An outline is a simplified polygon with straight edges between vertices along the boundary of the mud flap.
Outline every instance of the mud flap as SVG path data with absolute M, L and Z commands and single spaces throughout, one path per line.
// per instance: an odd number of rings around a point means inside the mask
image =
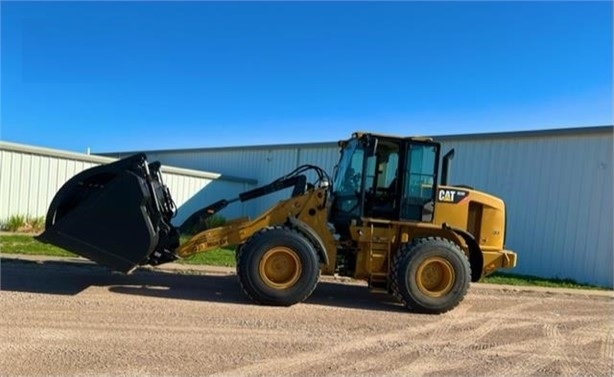
M 121 272 L 129 272 L 139 265 L 146 264 L 157 264 L 175 259 L 174 250 L 179 244 L 178 233 L 170 223 L 175 209 L 169 192 L 163 184 L 159 170 L 159 163 L 148 164 L 143 153 L 113 163 L 92 168 L 78 174 L 70 180 L 58 191 L 51 204 L 47 215 L 45 231 L 37 238 L 41 241 L 55 245 Z

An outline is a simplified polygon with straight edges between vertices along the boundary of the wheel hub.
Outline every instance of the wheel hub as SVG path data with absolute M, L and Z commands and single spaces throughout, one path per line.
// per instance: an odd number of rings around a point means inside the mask
M 424 294 L 430 297 L 441 297 L 449 293 L 452 289 L 453 284 L 455 280 L 455 274 L 454 269 L 450 262 L 443 258 L 439 257 L 429 257 L 422 262 L 418 267 L 416 275 L 416 282 L 419 290 Z
M 259 264 L 259 273 L 262 280 L 267 286 L 276 289 L 286 289 L 291 287 L 298 281 L 302 271 L 300 260 L 296 252 L 286 247 L 276 247 L 267 251 L 263 256 Z

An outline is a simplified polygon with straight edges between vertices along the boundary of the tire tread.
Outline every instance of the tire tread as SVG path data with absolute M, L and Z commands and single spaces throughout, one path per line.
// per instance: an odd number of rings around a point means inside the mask
M 410 243 L 405 244 L 393 258 L 391 269 L 391 290 L 394 297 L 409 310 L 426 313 L 437 314 L 446 312 L 457 306 L 463 299 L 467 291 L 470 282 L 471 274 L 471 268 L 467 257 L 459 246 L 446 238 L 431 236 L 427 237 L 416 238 Z M 401 288 L 399 280 L 399 276 L 401 267 L 408 255 L 415 252 L 416 248 L 426 244 L 436 244 L 450 248 L 463 255 L 462 261 L 466 272 L 465 275 L 466 281 L 463 285 L 463 291 L 460 299 L 452 305 L 442 310 L 435 310 L 425 307 L 412 298 L 410 294 L 405 295 L 401 292 Z
M 314 281 L 310 282 L 308 290 L 298 297 L 293 299 L 291 303 L 279 302 L 275 302 L 272 300 L 262 300 L 252 288 L 243 281 L 242 276 L 249 271 L 242 270 L 246 268 L 248 254 L 253 247 L 252 245 L 264 234 L 274 230 L 283 230 L 299 236 L 308 244 L 309 244 L 314 251 L 317 250 L 311 241 L 295 228 L 289 226 L 283 225 L 281 226 L 272 226 L 264 228 L 255 233 L 242 245 L 237 250 L 236 260 L 237 262 L 237 275 L 239 278 L 240 285 L 243 291 L 254 303 L 268 305 L 275 305 L 288 306 L 305 300 L 312 294 L 316 287 L 319 276 L 319 270 L 315 277 L 311 277 Z M 315 258 L 318 259 L 316 252 Z

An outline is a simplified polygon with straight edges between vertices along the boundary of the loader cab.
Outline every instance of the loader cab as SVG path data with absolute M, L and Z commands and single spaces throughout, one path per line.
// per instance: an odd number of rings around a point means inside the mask
M 340 142 L 341 154 L 333 179 L 333 197 L 330 219 L 340 232 L 352 223 L 360 223 L 364 217 L 388 220 L 423 221 L 430 222 L 432 219 L 438 170 L 440 145 L 426 138 L 400 138 L 382 135 L 357 133 L 350 139 Z

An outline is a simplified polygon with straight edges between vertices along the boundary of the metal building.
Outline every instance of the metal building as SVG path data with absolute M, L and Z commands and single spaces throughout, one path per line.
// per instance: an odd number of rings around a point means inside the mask
M 551 278 L 570 278 L 577 281 L 610 287 L 614 287 L 613 269 L 613 126 L 472 135 L 458 135 L 433 137 L 442 143 L 442 152 L 455 147 L 456 155 L 451 166 L 450 183 L 465 184 L 505 199 L 508 214 L 507 247 L 519 253 L 519 265 L 513 272 Z M 338 157 L 337 142 L 322 143 L 152 151 L 147 155 L 165 164 L 199 170 L 211 170 L 231 175 L 249 177 L 263 184 L 273 180 L 302 164 L 314 164 L 322 167 L 331 173 Z M 253 216 L 261 212 L 283 197 L 287 197 L 287 192 L 256 200 L 244 209 Z M 113 157 L 122 157 L 129 153 L 114 153 Z M 221 197 L 211 197 L 211 202 Z
M 104 157 L 61 151 L 5 142 L 0 142 L 0 221 L 6 221 L 10 216 L 17 215 L 37 217 L 44 216 L 53 197 L 60 187 L 70 178 L 81 171 L 94 166 L 115 161 L 114 158 Z M 173 222 L 178 224 L 197 209 L 203 206 L 207 199 L 212 196 L 234 195 L 254 187 L 255 180 L 236 178 L 207 172 L 164 166 L 162 170 L 165 182 L 171 191 L 179 210 Z M 228 209 L 227 216 L 239 216 L 249 209 L 240 206 Z

